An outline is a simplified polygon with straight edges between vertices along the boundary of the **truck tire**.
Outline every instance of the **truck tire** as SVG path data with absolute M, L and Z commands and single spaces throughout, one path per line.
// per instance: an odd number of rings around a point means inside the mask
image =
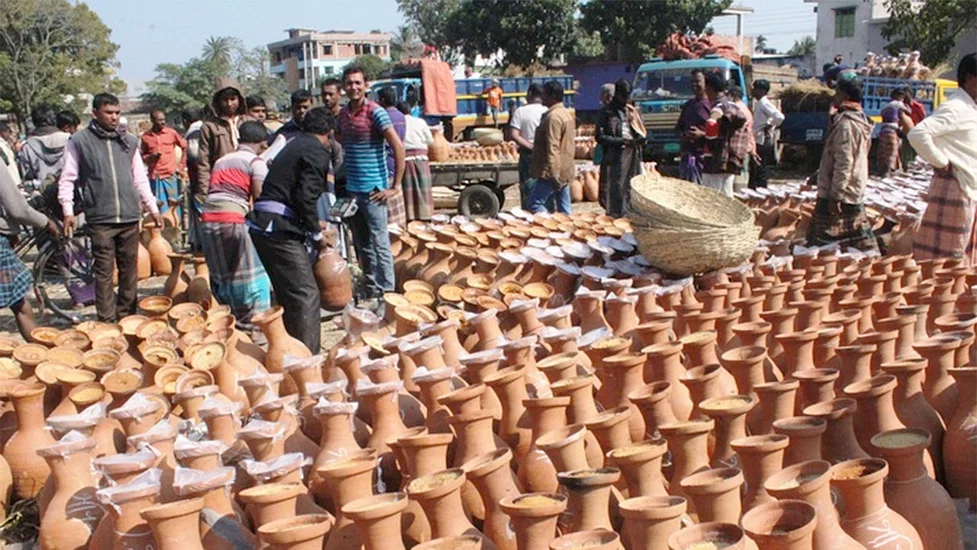
M 486 217 L 494 217 L 498 214 L 500 207 L 499 199 L 493 190 L 483 185 L 477 184 L 466 187 L 462 192 L 458 200 L 458 210 L 460 214 L 469 218 Z

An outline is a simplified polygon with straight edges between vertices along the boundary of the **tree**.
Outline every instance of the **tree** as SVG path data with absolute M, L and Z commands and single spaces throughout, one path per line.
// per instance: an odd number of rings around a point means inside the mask
M 443 59 L 451 58 L 453 54 L 451 43 L 448 37 L 449 21 L 459 8 L 460 0 L 397 0 L 398 8 L 408 25 L 416 31 L 418 39 L 424 44 L 436 47 Z
M 371 81 L 377 80 L 383 73 L 393 66 L 376 55 L 368 54 L 358 56 L 351 62 L 346 67 L 354 65 L 361 67 L 364 71 L 366 80 Z
M 755 45 L 754 50 L 757 53 L 761 54 L 765 53 L 767 44 L 767 38 L 762 35 L 758 35 L 754 40 Z
M 202 56 L 205 61 L 215 64 L 218 67 L 230 67 L 233 53 L 236 47 L 240 47 L 240 43 L 233 38 L 224 36 L 218 37 L 212 36 L 207 39 L 202 49 Z
M 605 49 L 600 37 L 595 31 L 589 33 L 578 27 L 571 49 L 570 54 L 570 58 L 583 60 L 600 58 L 605 55 Z
M 673 32 L 701 32 L 711 20 L 731 4 L 733 0 L 661 0 L 653 2 L 642 0 L 591 0 L 579 6 L 581 16 L 580 23 L 585 31 L 598 33 L 609 56 L 618 60 L 641 62 L 654 55 L 655 50 Z
M 945 61 L 960 35 L 966 30 L 973 27 L 977 19 L 977 0 L 932 0 L 922 3 L 906 0 L 887 0 L 885 4 L 891 15 L 881 31 L 884 38 L 891 41 L 886 50 L 893 55 L 907 51 L 918 50 L 923 64 L 934 66 Z
M 240 83 L 245 95 L 255 95 L 264 99 L 269 109 L 274 110 L 283 110 L 288 103 L 288 94 L 285 80 L 270 73 L 271 56 L 266 46 L 257 46 L 250 49 L 241 46 L 234 52 L 233 73 Z
M 390 50 L 392 60 L 397 61 L 407 58 L 420 58 L 423 54 L 423 44 L 419 39 L 416 31 L 412 25 L 400 25 L 391 37 Z
M 458 9 L 449 16 L 448 38 L 451 45 L 459 49 L 466 58 L 473 58 L 477 55 L 488 57 L 494 54 L 502 54 L 497 63 L 501 66 L 509 64 L 527 66 L 539 61 L 546 61 L 570 52 L 574 43 L 577 26 L 574 15 L 577 5 L 577 0 L 462 0 Z
M 106 91 L 118 94 L 125 93 L 125 83 L 115 76 L 117 45 L 110 41 L 111 30 L 83 3 L 74 4 L 66 0 L 0 0 L 0 102 L 4 108 L 12 109 L 23 120 L 35 105 L 46 102 L 58 105 L 69 105 L 80 110 L 83 103 L 89 103 L 92 94 Z
M 807 36 L 795 41 L 792 47 L 788 50 L 787 54 L 791 56 L 800 56 L 813 55 L 816 50 L 816 40 L 811 36 Z

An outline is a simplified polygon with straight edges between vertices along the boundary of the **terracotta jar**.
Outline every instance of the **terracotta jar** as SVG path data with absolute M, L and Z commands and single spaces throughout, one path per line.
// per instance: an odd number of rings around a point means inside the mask
M 464 471 L 460 469 L 452 469 L 414 478 L 405 488 L 410 498 L 419 502 L 431 526 L 431 536 L 435 538 L 450 536 L 472 535 L 482 537 L 483 548 L 490 550 L 496 548 L 494 544 L 472 525 L 464 513 L 461 495 L 461 488 L 466 480 Z
M 500 448 L 505 448 L 505 443 L 492 432 L 492 415 L 490 411 L 480 410 L 449 417 L 448 422 L 454 432 L 456 439 L 452 464 L 458 466 L 471 459 Z
M 456 367 L 462 364 L 460 361 L 461 351 L 463 350 L 458 333 L 461 322 L 457 319 L 449 319 L 442 322 L 423 328 L 420 335 L 424 338 L 428 338 L 436 336 L 440 337 L 442 342 L 441 347 L 443 354 L 445 364 L 452 367 Z
M 607 315 L 607 320 L 614 335 L 628 335 L 639 323 L 639 321 L 636 310 L 637 297 L 612 295 L 607 298 L 606 303 Z
M 685 496 L 679 481 L 686 477 L 703 470 L 709 469 L 708 454 L 708 437 L 714 426 L 714 421 L 696 421 L 678 422 L 660 427 L 659 430 L 668 442 L 668 448 L 672 455 L 672 471 L 668 486 L 669 494 L 676 496 Z M 694 506 L 689 502 L 690 513 L 694 513 Z
M 690 420 L 704 420 L 708 417 L 701 411 L 701 402 L 722 396 L 724 392 L 719 377 L 722 366 L 717 364 L 689 368 L 684 376 L 679 381 L 688 388 L 693 407 L 690 413 Z
M 645 420 L 646 432 L 650 435 L 657 436 L 662 425 L 673 423 L 677 420 L 672 408 L 670 397 L 672 389 L 672 383 L 665 381 L 659 381 L 647 385 L 631 393 L 628 397 L 636 406 Z
M 585 334 L 593 330 L 602 328 L 610 330 L 610 326 L 603 312 L 603 303 L 606 296 L 606 291 L 589 291 L 581 288 L 574 297 L 573 302 L 573 306 L 575 317 L 579 318 L 581 331 Z
M 499 504 L 504 499 L 516 497 L 521 493 L 510 467 L 513 456 L 511 449 L 500 449 L 474 458 L 463 465 L 467 478 L 476 488 L 482 500 L 485 511 L 485 517 L 481 531 L 501 550 L 515 550 L 516 546 L 515 534 L 509 527 L 510 518 Z
M 318 514 L 309 514 L 271 522 L 258 529 L 259 539 L 272 550 L 321 550 L 326 536 L 333 527 L 334 519 L 330 516 Z
M 9 465 L 13 478 L 13 494 L 19 499 L 33 498 L 37 496 L 51 472 L 50 465 L 35 452 L 39 448 L 55 445 L 55 440 L 49 431 L 45 429 L 43 403 L 45 386 L 38 384 L 25 384 L 12 389 L 9 393 L 17 419 L 17 430 L 4 445 L 3 455 Z
M 399 486 L 400 477 L 395 465 L 395 458 L 386 442 L 391 439 L 395 439 L 406 432 L 407 428 L 401 418 L 398 402 L 395 396 L 402 388 L 402 382 L 398 381 L 372 385 L 358 386 L 356 395 L 361 405 L 369 414 L 372 432 L 366 446 L 377 450 L 380 469 L 383 473 L 383 482 L 389 486 L 394 487 Z
M 163 237 L 161 233 L 161 228 L 154 224 L 146 224 L 145 228 L 149 231 L 150 237 L 147 247 L 150 257 L 153 273 L 157 275 L 170 275 L 172 267 L 168 257 L 173 253 L 171 245 Z
M 631 440 L 642 440 L 647 432 L 644 420 L 637 407 L 629 399 L 630 394 L 644 385 L 643 369 L 646 363 L 646 358 L 645 354 L 624 353 L 603 359 L 601 369 L 601 377 L 602 385 L 597 394 L 597 398 L 606 409 L 625 407 L 630 409 L 631 413 L 628 419 L 628 426 Z M 605 453 L 611 449 L 604 449 Z
M 747 537 L 742 528 L 735 524 L 714 522 L 694 525 L 685 528 L 671 535 L 668 540 L 668 550 L 684 550 L 700 548 L 722 548 L 726 550 L 743 550 L 748 548 Z
M 774 339 L 778 341 L 783 348 L 783 361 L 779 365 L 785 377 L 792 378 L 798 372 L 815 369 L 814 354 L 815 341 L 818 335 L 817 330 L 809 329 L 802 331 L 775 335 Z
M 854 431 L 853 420 L 854 413 L 857 405 L 854 399 L 846 398 L 840 398 L 825 402 L 819 403 L 806 407 L 802 413 L 806 416 L 821 418 L 827 422 L 827 427 L 821 439 L 821 458 L 833 464 L 847 460 L 870 457 L 859 444 Z
M 401 535 L 401 514 L 407 506 L 408 499 L 405 493 L 397 493 L 388 493 L 357 499 L 343 506 L 342 514 L 352 519 L 360 536 L 364 550 L 406 550 Z
M 559 523 L 560 531 L 564 533 L 583 531 L 595 529 L 614 530 L 609 513 L 612 487 L 620 478 L 620 471 L 616 468 L 600 468 L 579 470 L 561 471 L 558 475 L 559 482 L 568 496 L 567 508 Z
M 633 497 L 644 496 L 650 497 L 667 495 L 664 478 L 662 474 L 662 465 L 663 459 L 668 449 L 665 439 L 659 438 L 634 443 L 617 448 L 606 453 L 606 464 L 619 469 L 626 484 L 629 496 Z
M 937 412 L 945 423 L 949 423 L 955 410 L 959 396 L 959 391 L 954 380 L 949 374 L 948 369 L 956 367 L 955 354 L 962 344 L 962 340 L 945 334 L 937 334 L 926 339 L 915 343 L 914 348 L 928 363 L 922 387 L 923 393 L 929 403 Z
M 157 503 L 157 497 L 160 487 L 157 470 L 149 470 L 125 484 L 112 486 L 101 489 L 96 492 L 96 497 L 105 507 L 108 512 L 101 520 L 92 536 L 89 547 L 117 550 L 154 548 L 155 543 L 152 531 L 147 522 L 140 515 L 142 511 Z
M 790 303 L 790 306 L 798 310 L 798 314 L 795 320 L 795 331 L 802 332 L 811 329 L 816 329 L 820 326 L 821 320 L 821 316 L 824 306 L 822 302 L 805 300 Z
M 37 449 L 37 454 L 47 461 L 51 468 L 53 484 L 51 493 L 47 499 L 40 520 L 38 540 L 43 548 L 86 548 L 89 540 L 105 512 L 102 505 L 95 498 L 96 487 L 92 474 L 92 452 L 96 446 L 95 438 L 84 436 L 77 432 L 70 432 L 53 445 Z
M 588 430 L 593 433 L 598 442 L 603 453 L 607 453 L 612 450 L 632 443 L 631 431 L 629 427 L 629 420 L 633 413 L 629 407 L 624 406 L 608 410 L 601 413 L 592 420 L 585 424 Z
M 796 407 L 796 394 L 800 383 L 796 380 L 785 380 L 781 382 L 770 382 L 754 386 L 755 392 L 759 399 L 758 414 L 753 417 L 750 426 L 751 434 L 758 435 L 771 433 L 774 421 L 792 416 L 800 410 Z
M 715 439 L 710 457 L 710 465 L 714 468 L 739 467 L 739 458 L 730 443 L 734 440 L 747 437 L 747 415 L 757 404 L 756 397 L 748 395 L 733 395 L 708 400 L 699 404 L 705 416 L 712 419 L 715 423 Z
M 853 383 L 868 380 L 872 375 L 872 358 L 878 348 L 873 344 L 863 344 L 850 346 L 840 346 L 836 349 L 840 363 L 839 368 L 840 376 L 836 384 L 837 388 L 842 389 Z
M 906 519 L 888 507 L 883 495 L 883 480 L 890 469 L 883 459 L 868 458 L 842 462 L 833 466 L 831 473 L 831 487 L 838 491 L 845 504 L 845 510 L 840 523 L 841 527 L 858 542 L 868 547 L 883 549 L 912 548 L 924 548 L 918 532 Z M 880 541 L 879 537 L 883 532 L 886 536 Z
M 217 550 L 233 550 L 234 546 L 241 543 L 255 545 L 258 541 L 246 526 L 247 518 L 236 502 L 231 499 L 232 487 L 235 481 L 235 469 L 231 467 L 220 467 L 215 464 L 211 469 L 205 471 L 188 468 L 178 470 L 174 478 L 174 490 L 178 496 L 184 499 L 199 497 L 203 499 L 203 508 L 199 526 L 199 535 L 205 547 Z
M 815 344 L 814 356 L 815 364 L 820 368 L 832 368 L 840 370 L 840 359 L 837 355 L 837 349 L 840 345 L 842 331 L 844 330 L 840 327 L 821 326 L 818 330 L 818 337 Z
M 841 346 L 847 346 L 854 345 L 859 334 L 859 323 L 863 315 L 860 309 L 849 309 L 836 312 L 822 318 L 822 325 L 842 327 Z
M 139 513 L 148 523 L 151 529 L 158 548 L 162 550 L 203 550 L 203 546 L 199 532 L 200 515 L 204 502 L 202 498 L 194 498 L 163 504 L 157 504 L 144 509 Z
M 706 470 L 689 476 L 681 480 L 682 489 L 686 497 L 691 499 L 694 503 L 696 523 L 717 522 L 738 523 L 741 515 L 741 489 L 744 484 L 744 479 L 741 469 L 734 467 Z
M 897 383 L 895 376 L 882 374 L 861 382 L 854 383 L 844 388 L 845 396 L 855 399 L 857 405 L 854 416 L 854 425 L 856 437 L 861 448 L 873 456 L 878 456 L 877 450 L 870 445 L 871 438 L 876 434 L 905 427 L 896 414 L 893 403 L 893 392 Z M 932 475 L 932 463 L 929 469 Z
M 784 452 L 788 444 L 788 437 L 780 434 L 753 436 L 732 441 L 732 445 L 740 457 L 741 467 L 745 480 L 745 490 L 743 496 L 743 509 L 747 511 L 760 504 L 773 500 L 763 487 L 763 483 L 772 475 L 782 469 Z
M 532 444 L 532 434 L 529 415 L 523 403 L 529 398 L 526 382 L 526 370 L 519 368 L 507 368 L 484 378 L 485 382 L 496 396 L 502 411 L 497 433 L 513 451 L 517 461 L 526 456 Z
M 877 322 L 880 332 L 895 331 L 898 333 L 895 352 L 895 359 L 907 359 L 918 358 L 919 355 L 913 348 L 916 338 L 917 313 L 903 313 L 905 306 L 902 309 L 898 310 L 896 316 L 888 318 L 880 319 Z
M 664 344 L 654 345 L 643 349 L 642 353 L 647 354 L 647 361 L 644 368 L 644 380 L 648 383 L 662 381 L 669 382 L 670 386 L 669 401 L 672 412 L 678 421 L 684 421 L 689 419 L 692 409 L 692 404 L 688 388 L 679 383 L 685 370 L 681 362 L 681 352 L 684 345 L 680 342 L 671 342 Z
M 321 431 L 320 449 L 313 462 L 309 485 L 318 502 L 322 505 L 328 501 L 328 490 L 320 485 L 322 480 L 318 475 L 318 469 L 331 460 L 348 456 L 351 452 L 361 450 L 355 439 L 352 425 L 354 416 L 358 403 L 333 402 L 321 399 L 314 409 L 316 416 L 320 419 Z
M 666 343 L 668 341 L 672 326 L 672 319 L 642 323 L 635 327 L 631 335 L 633 339 L 632 350 L 637 351 L 649 346 Z
M 668 538 L 681 529 L 682 518 L 686 509 L 686 499 L 682 497 L 664 496 L 641 496 L 629 498 L 619 504 L 620 512 L 624 519 L 624 537 L 631 544 L 627 547 L 633 550 L 657 550 L 666 547 Z
M 801 411 L 808 406 L 835 398 L 835 385 L 841 373 L 836 369 L 824 368 L 817 368 L 795 373 L 794 377 L 799 383 L 799 391 L 796 396 L 796 405 L 795 410 Z
M 242 490 L 238 494 L 238 499 L 244 504 L 253 524 L 256 528 L 276 520 L 292 517 L 299 513 L 297 501 L 299 495 L 304 493 L 305 488 L 300 482 L 289 482 L 287 483 L 271 483 L 257 486 Z
M 499 365 L 503 358 L 503 352 L 497 348 L 470 354 L 464 357 L 459 357 L 459 363 L 466 368 L 468 382 L 473 383 L 483 382 L 487 384 L 486 380 L 492 377 L 499 369 Z M 495 390 L 482 393 L 482 408 L 492 411 L 495 419 L 501 419 L 503 412 L 502 405 Z
M 773 429 L 774 433 L 785 435 L 789 437 L 789 443 L 784 455 L 784 465 L 788 466 L 802 462 L 821 459 L 821 438 L 827 427 L 825 419 L 805 416 L 795 416 L 778 420 L 773 423 Z
M 977 367 L 951 368 L 950 373 L 957 382 L 960 392 L 957 408 L 947 425 L 942 451 L 947 485 L 950 494 L 956 498 L 968 498 L 970 502 L 970 509 L 974 510 L 977 505 L 977 449 L 974 444 L 975 425 L 974 420 L 977 416 Z
M 921 358 L 898 360 L 894 362 L 882 365 L 882 371 L 886 374 L 896 376 L 897 384 L 893 393 L 893 402 L 897 417 L 906 427 L 925 430 L 931 434 L 931 443 L 928 449 L 928 453 L 932 460 L 938 480 L 944 480 L 942 448 L 945 429 L 939 414 L 930 406 L 922 392 L 922 380 L 927 363 Z
M 782 500 L 759 505 L 744 515 L 742 521 L 743 528 L 749 536 L 759 547 L 772 550 L 801 550 L 813 548 L 813 533 L 817 523 L 816 512 L 813 506 L 803 501 L 793 500 Z
M 587 430 L 583 425 L 576 424 L 549 431 L 538 438 L 535 445 L 545 453 L 557 472 L 563 472 L 573 470 L 582 470 L 590 467 L 585 445 Z
M 500 506 L 511 518 L 511 527 L 515 533 L 517 550 L 550 550 L 550 544 L 555 537 L 559 516 L 567 507 L 567 497 L 561 494 L 549 493 L 529 493 L 501 500 Z
M 768 493 L 779 500 L 795 499 L 803 501 L 813 506 L 817 514 L 817 520 L 813 535 L 813 547 L 818 549 L 859 550 L 865 548 L 844 531 L 839 524 L 839 514 L 833 502 L 834 497 L 829 486 L 831 475 L 831 465 L 825 461 L 808 461 L 790 466 L 772 475 L 764 485 Z
M 553 397 L 549 398 L 526 399 L 523 403 L 527 410 L 532 428 L 532 444 L 525 458 L 519 462 L 518 479 L 526 490 L 536 492 L 551 492 L 557 490 L 556 470 L 545 452 L 538 447 L 536 442 L 543 435 L 549 432 L 566 426 L 566 410 L 570 402 L 569 397 Z
M 453 369 L 446 367 L 423 371 L 417 370 L 412 378 L 418 388 L 421 402 L 425 405 L 427 413 L 424 422 L 429 431 L 433 433 L 450 433 L 446 420 L 450 413 L 447 404 L 448 402 L 455 403 L 450 396 L 447 402 L 441 399 L 448 396 L 451 392 L 451 379 L 454 374 Z M 460 389 L 467 393 L 471 393 L 470 387 L 480 388 L 483 394 L 485 389 L 484 384 L 477 384 L 473 386 L 467 386 Z
M 287 334 L 282 317 L 284 310 L 279 305 L 269 310 L 253 315 L 252 320 L 261 330 L 268 340 L 268 347 L 264 365 L 269 373 L 284 373 L 284 359 L 285 355 L 301 358 L 311 357 L 311 352 L 300 341 Z M 284 396 L 296 393 L 297 389 L 290 377 L 286 376 L 281 385 L 280 394 Z
M 344 506 L 354 501 L 371 496 L 373 492 L 373 474 L 376 469 L 376 458 L 372 451 L 359 451 L 345 457 L 332 460 L 319 467 L 317 473 L 329 497 L 328 501 L 322 503 L 328 505 L 336 515 L 336 522 L 327 539 L 326 550 L 336 550 L 361 547 L 362 543 L 359 532 L 351 519 L 343 510 Z
M 480 550 L 482 547 L 482 537 L 471 535 L 458 536 L 442 537 L 425 542 L 413 547 L 416 550 Z
M 899 429 L 876 434 L 871 441 L 872 445 L 889 465 L 889 474 L 884 483 L 885 499 L 890 508 L 904 517 L 918 532 L 925 548 L 942 548 L 958 550 L 962 549 L 962 538 L 959 522 L 953 502 L 946 490 L 929 475 L 923 461 L 924 454 L 930 443 L 930 435 L 923 430 Z

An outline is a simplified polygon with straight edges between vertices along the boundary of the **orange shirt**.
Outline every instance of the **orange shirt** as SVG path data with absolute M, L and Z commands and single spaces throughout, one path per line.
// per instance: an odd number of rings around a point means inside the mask
M 181 135 L 171 128 L 165 126 L 160 133 L 154 133 L 151 129 L 141 136 L 141 150 L 144 162 L 147 166 L 150 178 L 167 179 L 173 176 L 176 172 L 185 170 L 186 164 L 186 153 L 187 143 Z M 184 152 L 181 159 L 179 167 L 177 165 L 175 149 L 178 145 Z M 149 158 L 152 153 L 159 153 L 158 159 L 154 162 Z
M 488 105 L 497 109 L 501 108 L 503 95 L 503 89 L 499 86 L 495 86 L 486 91 L 487 99 L 487 103 Z

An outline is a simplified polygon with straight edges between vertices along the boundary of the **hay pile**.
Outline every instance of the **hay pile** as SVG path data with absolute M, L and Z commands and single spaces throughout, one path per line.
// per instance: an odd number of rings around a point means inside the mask
M 782 89 L 778 94 L 781 101 L 781 107 L 784 112 L 808 112 L 827 111 L 835 91 L 814 78 L 798 81 Z

